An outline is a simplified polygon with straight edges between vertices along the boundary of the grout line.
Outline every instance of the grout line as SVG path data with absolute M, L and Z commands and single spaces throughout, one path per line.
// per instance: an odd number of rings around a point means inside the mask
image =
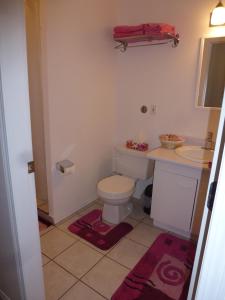
M 115 260 L 110 257 L 105 257 L 107 258 L 113 262 L 121 266 L 129 271 L 131 271 L 131 268 L 130 268 L 126 266 L 125 266 L 119 262 Z
M 107 298 L 98 291 L 94 289 L 94 288 L 90 286 L 86 283 L 80 280 L 78 281 L 80 282 L 86 286 L 87 287 L 91 289 L 95 292 L 101 296 L 105 299 L 109 299 Z
M 78 239 L 76 234 L 72 235 L 72 232 L 67 232 L 67 231 L 62 229 L 58 227 L 56 227 L 57 229 L 64 233 L 71 238 Z
M 49 255 L 44 254 L 41 250 L 41 254 L 45 256 L 49 259 L 51 260 L 53 259 L 48 256 Z
M 91 286 L 88 285 L 83 279 L 97 264 L 105 258 L 106 258 L 119 265 L 126 269 L 130 272 L 132 270 L 128 268 L 113 260 L 108 257 L 107 258 L 105 254 L 95 265 L 80 278 L 80 281 L 90 288 L 94 290 L 96 292 L 102 296 L 106 299 L 109 299 L 107 298 L 100 293 L 100 292 L 96 290 Z M 123 282 L 122 280 L 121 284 Z
M 68 273 L 73 277 L 78 280 L 79 280 L 79 278 L 75 276 L 72 272 L 68 270 L 63 266 L 61 265 L 57 262 L 53 260 L 53 261 L 57 266 L 61 268 Z
M 136 219 L 135 217 L 129 216 L 128 217 L 138 222 L 142 222 L 143 221 L 145 217 L 144 217 L 140 219 Z
M 60 267 L 65 271 L 74 277 L 74 278 L 78 280 L 78 281 L 67 290 L 66 289 L 65 293 L 57 299 L 60 299 L 71 289 L 79 282 L 83 283 L 85 285 L 104 298 L 105 299 L 109 300 L 97 290 L 96 290 L 91 286 L 89 286 L 85 281 L 84 283 L 83 279 L 99 262 L 105 258 L 106 258 L 117 264 L 126 269 L 130 272 L 134 267 L 135 266 L 131 267 L 132 268 L 126 266 L 112 258 L 107 256 L 120 241 L 126 238 L 127 237 L 123 237 L 117 244 L 116 243 L 110 251 L 105 254 L 101 254 L 103 255 L 88 271 L 83 275 L 79 279 L 69 271 L 59 264 L 53 260 L 49 261 L 46 265 L 52 261 Z M 147 246 L 132 240 L 134 242 L 147 248 L 146 251 L 148 250 L 151 245 L 148 248 Z M 85 245 L 88 246 L 93 250 L 95 249 L 91 248 L 89 245 Z M 65 249 L 64 251 L 66 251 Z
M 107 256 L 105 257 L 116 263 L 117 264 L 118 264 L 123 267 L 124 267 L 130 271 L 133 269 L 136 264 L 132 267 L 125 266 L 125 265 L 120 262 L 119 262 L 114 259 L 110 257 Z
M 67 250 L 73 246 L 77 241 L 75 239 L 75 241 L 63 250 L 55 256 L 53 257 L 52 258 L 47 255 L 42 251 L 42 253 L 48 257 L 53 260 Z
M 77 281 L 68 289 L 56 300 L 59 300 L 63 298 L 61 297 L 64 297 L 67 293 L 68 292 L 79 282 L 79 280 Z
M 152 243 L 149 245 L 148 246 L 131 238 L 129 237 L 126 238 L 140 245 L 144 246 L 148 248 L 151 247 Z
M 93 247 L 88 244 L 92 244 L 91 243 L 81 238 L 78 240 L 84 245 L 85 245 L 98 253 L 102 254 L 104 256 L 108 253 L 108 250 L 106 250 L 107 252 L 105 253 L 100 251 L 105 251 L 100 249 L 99 251 L 98 249 L 94 244 Z
M 39 233 L 40 238 L 45 235 L 49 232 L 56 228 L 55 225 L 50 225 L 52 226 L 48 226 L 50 227 L 45 229 L 47 231 L 44 231 L 41 235 L 41 230 Z
M 97 265 L 105 256 L 105 255 L 101 257 L 91 268 L 80 277 L 81 282 L 83 278 Z
M 101 296 L 105 299 L 107 299 L 106 297 L 83 281 L 83 278 L 99 263 L 105 258 L 106 258 L 126 269 L 130 272 L 132 268 L 130 268 L 124 265 L 110 257 L 108 255 L 122 240 L 127 239 L 146 248 L 146 252 L 148 250 L 151 245 L 147 246 L 143 244 L 131 239 L 132 238 L 127 237 L 127 235 L 120 239 L 110 250 L 105 253 L 98 251 L 97 248 L 91 247 L 87 241 L 83 239 L 76 235 L 73 235 L 77 238 L 76 239 L 71 245 L 67 247 L 53 258 L 50 257 L 43 252 L 42 252 L 48 259 L 49 257 L 49 262 L 41 266 L 43 267 L 50 263 L 51 262 L 53 262 L 76 279 L 77 280 L 75 284 L 74 284 L 67 290 L 58 299 L 60 299 L 71 289 L 80 281 L 81 282 L 89 288 L 91 289 Z M 79 278 L 78 278 L 65 268 L 55 261 L 56 258 L 73 246 L 78 242 L 80 242 L 84 245 L 96 252 L 102 255 L 102 257 L 86 272 Z M 49 230 L 41 235 L 40 238 L 55 228 L 59 230 L 68 236 L 72 238 L 73 238 L 69 233 L 63 230 L 56 225 L 52 225 L 53 227 Z M 148 226 L 153 227 L 151 225 L 143 223 L 143 218 L 140 220 L 134 219 L 136 218 L 128 217 L 137 222 L 137 224 L 133 225 L 132 225 L 134 229 L 140 224 L 142 223 Z M 91 203 L 93 204 L 89 204 L 87 208 L 88 208 L 97 203 Z M 61 225 L 69 220 L 71 218 L 68 218 L 68 219 L 61 223 L 60 225 Z M 76 212 L 72 215 L 76 215 L 81 216 Z

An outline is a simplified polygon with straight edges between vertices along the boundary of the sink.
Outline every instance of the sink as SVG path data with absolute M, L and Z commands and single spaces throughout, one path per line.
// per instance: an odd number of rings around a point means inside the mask
M 189 160 L 200 163 L 205 163 L 212 162 L 214 152 L 215 151 L 206 149 L 200 146 L 194 146 L 191 145 L 187 146 L 183 146 L 176 149 L 175 152 L 180 156 Z

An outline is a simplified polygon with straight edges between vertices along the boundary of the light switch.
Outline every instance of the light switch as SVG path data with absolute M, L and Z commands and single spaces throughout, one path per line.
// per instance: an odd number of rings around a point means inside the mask
M 155 115 L 157 110 L 156 104 L 151 104 L 150 109 L 150 114 Z

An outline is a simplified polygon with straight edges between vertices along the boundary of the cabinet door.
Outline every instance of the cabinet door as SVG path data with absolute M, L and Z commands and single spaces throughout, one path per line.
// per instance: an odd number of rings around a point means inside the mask
M 194 178 L 192 178 L 178 174 L 156 167 L 154 177 L 153 194 L 152 203 L 151 216 L 154 220 L 174 227 L 180 230 L 188 232 L 190 231 L 192 217 L 194 204 L 197 188 L 198 181 Z

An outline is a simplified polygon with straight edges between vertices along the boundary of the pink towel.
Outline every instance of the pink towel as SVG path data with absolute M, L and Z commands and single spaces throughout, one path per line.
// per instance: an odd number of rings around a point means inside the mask
M 174 36 L 175 36 L 175 27 L 171 25 L 164 23 L 145 23 L 147 24 L 143 24 L 134 26 L 122 25 L 124 26 L 118 26 L 114 27 L 114 31 L 113 36 L 115 39 L 120 38 L 131 37 L 140 36 L 144 36 L 148 37 L 150 36 L 157 39 L 161 39 L 165 38 L 165 35 L 169 33 L 170 34 Z
M 119 38 L 128 37 L 137 36 L 144 35 L 143 31 L 133 31 L 135 32 L 130 32 L 124 33 L 120 32 L 122 33 L 117 32 L 119 33 L 114 33 L 113 36 L 115 38 Z
M 151 35 L 155 36 L 160 35 L 165 35 L 163 34 L 168 33 L 174 35 L 175 35 L 175 27 L 171 25 L 163 23 L 150 23 L 148 24 L 144 24 L 144 33 L 147 35 Z
M 142 25 L 130 26 L 125 25 L 119 26 L 114 27 L 114 34 L 130 34 L 138 32 L 144 33 L 144 26 L 141 24 Z

